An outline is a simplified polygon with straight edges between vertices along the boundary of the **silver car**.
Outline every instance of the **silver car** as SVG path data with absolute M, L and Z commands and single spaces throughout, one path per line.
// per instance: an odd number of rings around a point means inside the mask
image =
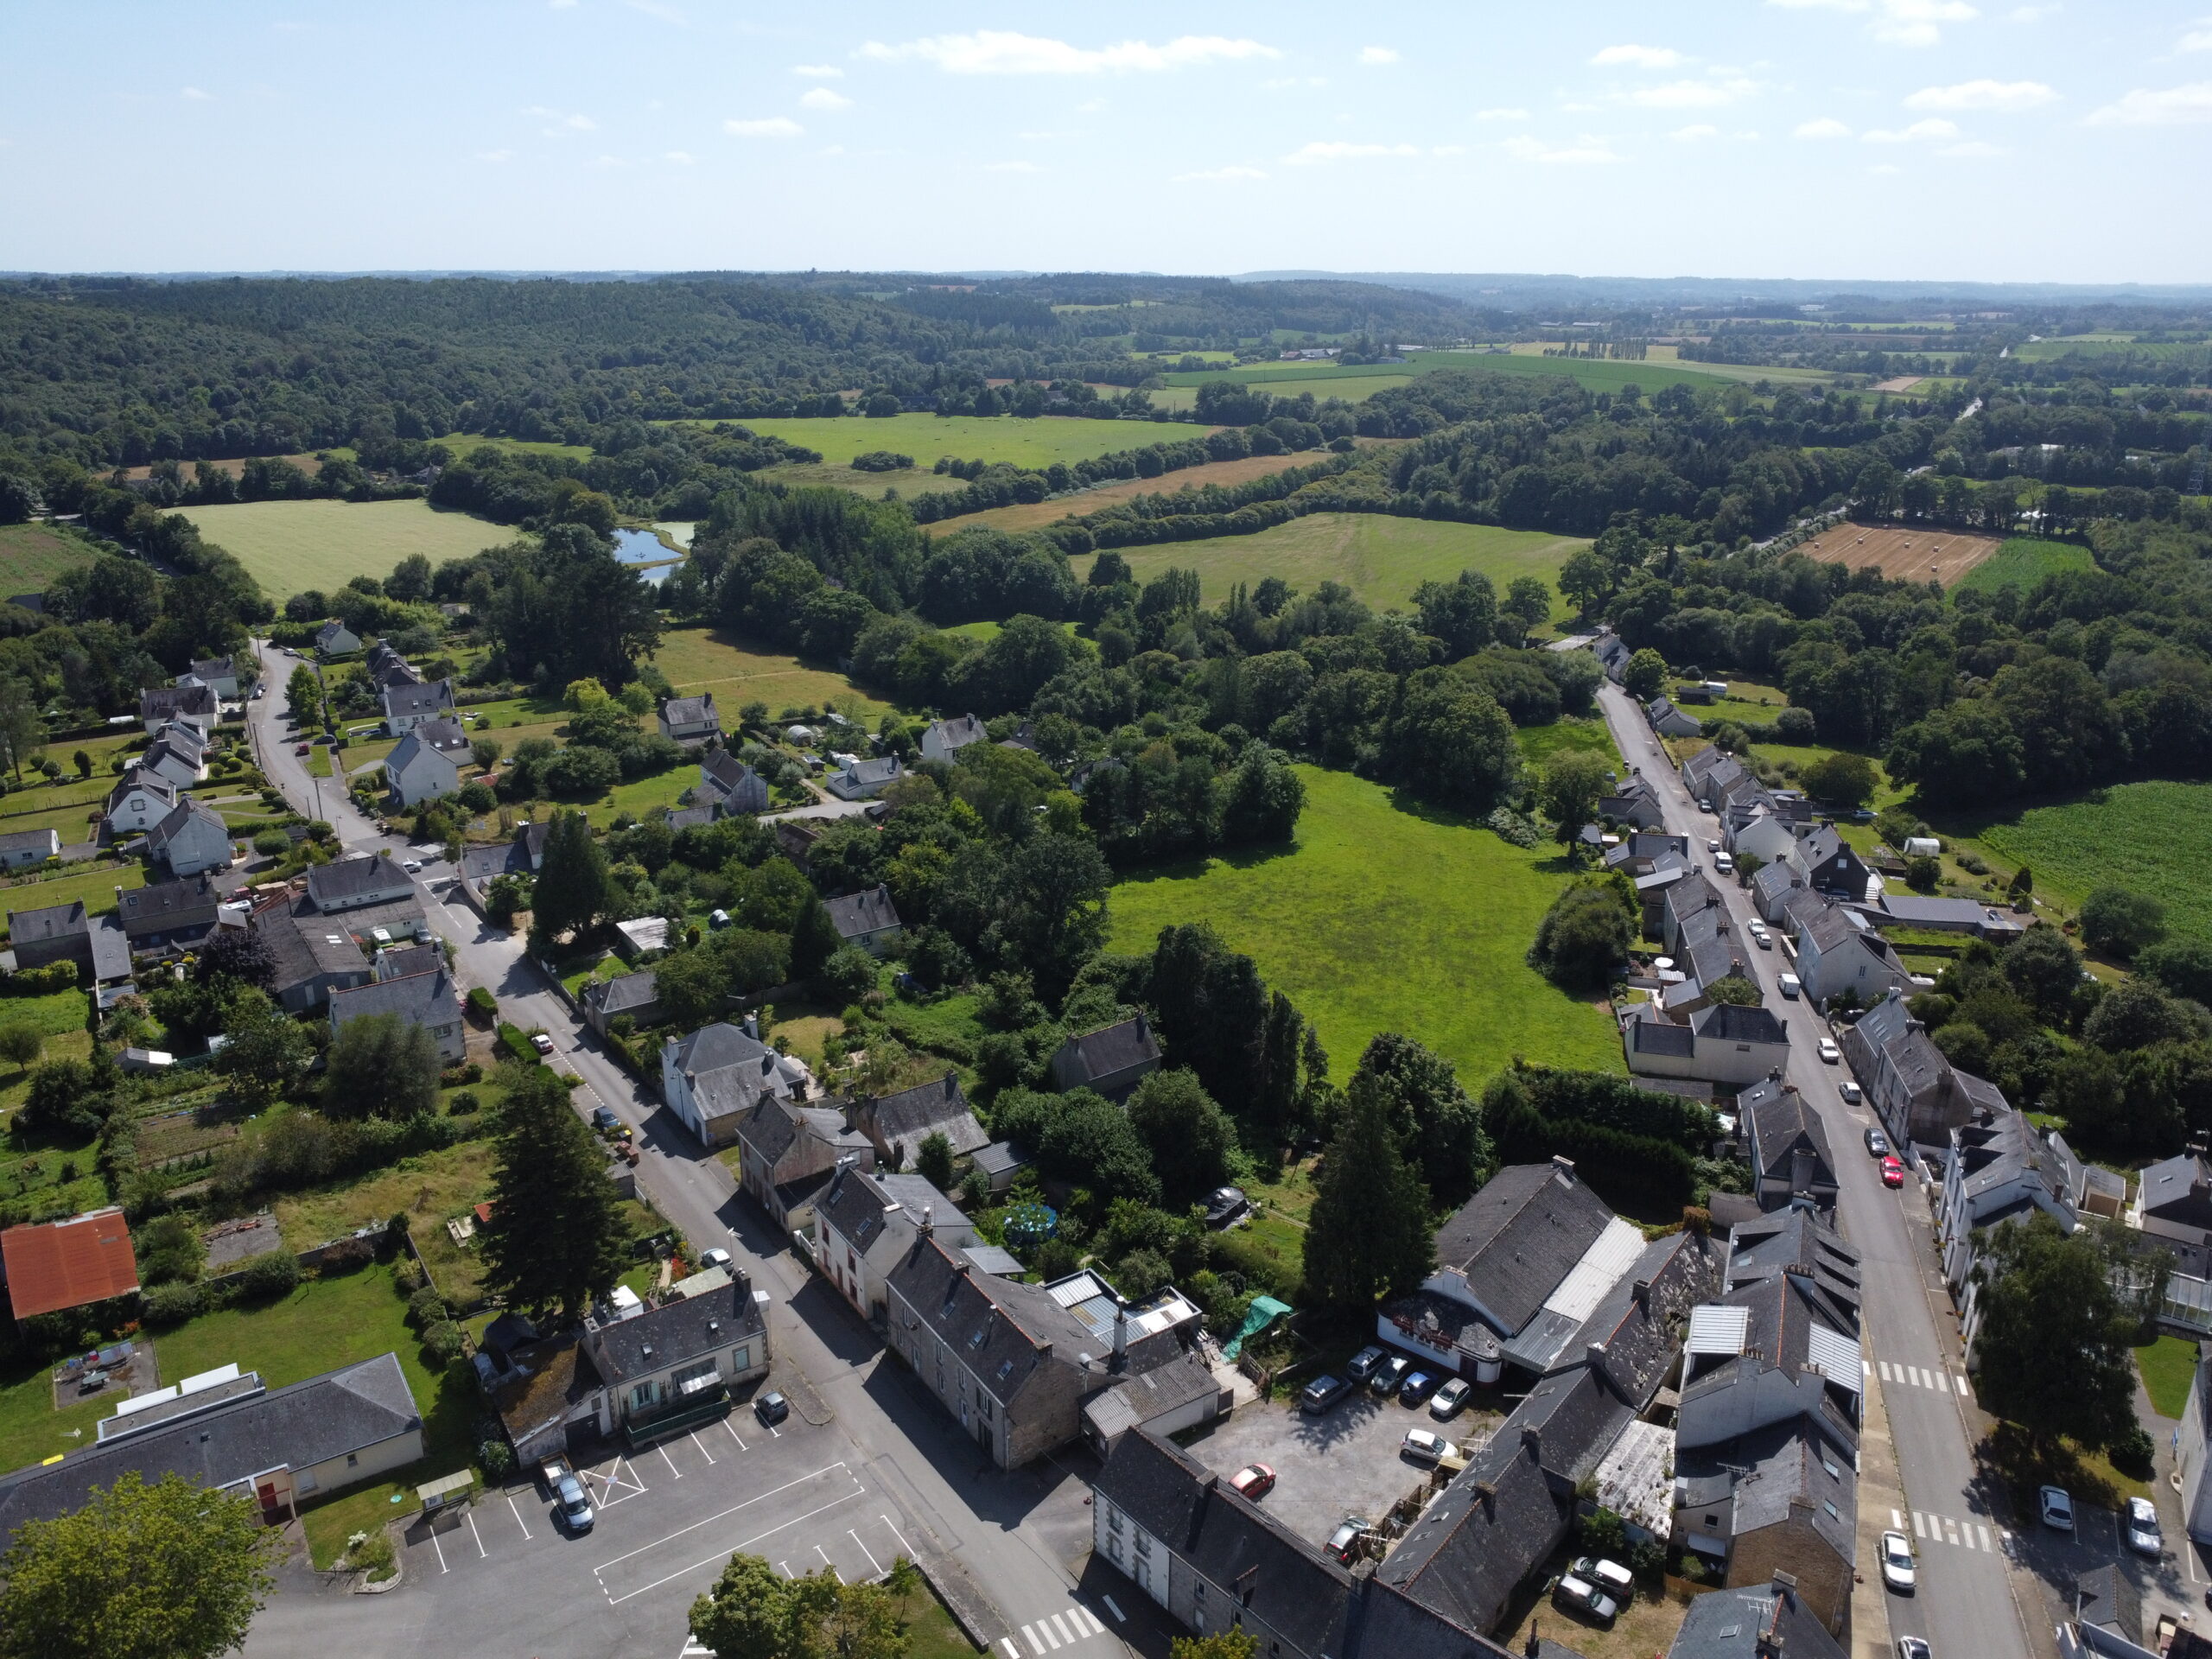
M 2139 1496 L 2128 1499 L 2125 1526 L 2125 1535 L 2128 1548 L 2139 1554 L 2154 1560 L 2162 1554 L 2163 1545 L 2157 1510 L 2151 1500 Z

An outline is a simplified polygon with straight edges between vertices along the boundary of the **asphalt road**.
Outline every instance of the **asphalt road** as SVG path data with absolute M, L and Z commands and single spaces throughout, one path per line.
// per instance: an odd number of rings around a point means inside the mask
M 1040 1659 L 1048 1649 L 1022 1630 L 1085 1630 L 1070 1609 L 1087 1609 L 1092 1630 L 1071 1659 L 1105 1659 L 1127 1651 L 1116 1606 L 1074 1576 L 1089 1546 L 1089 1498 L 1081 1453 L 1008 1474 L 994 1470 L 840 1298 L 830 1292 L 679 1122 L 618 1068 L 524 953 L 523 938 L 492 928 L 468 906 L 444 862 L 427 856 L 420 884 L 430 925 L 453 943 L 461 982 L 489 987 L 512 1022 L 553 1035 L 556 1065 L 584 1078 L 574 1096 L 582 1115 L 604 1103 L 637 1131 L 639 1192 L 696 1246 L 722 1245 L 769 1296 L 774 1384 L 791 1395 L 819 1447 L 810 1466 L 839 1465 L 881 1499 L 911 1542 L 965 1573 L 998 1615 L 997 1659 Z M 504 1599 L 574 1596 L 575 1624 L 534 1615 L 527 1650 L 545 1659 L 678 1649 L 683 1611 L 699 1586 L 685 1578 L 620 1605 L 632 1613 L 608 1625 L 607 1592 L 590 1573 L 541 1575 L 518 1566 L 515 1573 L 472 1572 L 476 1594 L 495 1610 Z M 293 1586 L 257 1619 L 249 1653 L 300 1653 L 342 1633 L 350 1652 L 420 1651 L 400 1633 L 449 1635 L 443 1618 L 427 1624 L 407 1586 L 385 1598 L 342 1598 Z M 265 774 L 300 810 L 317 811 L 316 794 L 295 746 L 281 690 L 293 660 L 263 645 L 266 696 L 247 706 Z M 321 780 L 320 807 L 349 854 L 405 851 Z M 499 1518 L 500 1499 L 479 1505 L 478 1525 Z M 473 1650 L 508 1651 L 498 1638 Z M 1164 1648 L 1147 1628 L 1144 1648 Z
M 1788 1024 L 1791 1053 L 1785 1077 L 1820 1112 L 1838 1162 L 1840 1229 L 1863 1256 L 1864 1353 L 1869 1363 L 1867 1408 L 1885 1408 L 1908 1502 L 1897 1515 L 1919 1554 L 1918 1592 L 1913 1598 L 1885 1597 L 1893 1637 L 1909 1634 L 1926 1637 L 1938 1659 L 2024 1659 L 2050 1644 L 2031 1642 L 2008 1573 L 2008 1541 L 1974 1459 L 1964 1367 L 1937 1262 L 1916 1244 L 1906 1226 L 1906 1196 L 1885 1189 L 1862 1141 L 1872 1115 L 1844 1103 L 1837 1090 L 1846 1071 L 1821 1062 L 1815 1045 L 1829 1028 L 1808 1004 L 1770 994 L 1770 1005 Z M 1668 832 L 1688 836 L 1700 859 L 1719 821 L 1694 806 L 1633 699 L 1609 683 L 1599 693 L 1603 711 L 1622 755 L 1658 786 Z M 1748 893 L 1725 879 L 1715 881 L 1740 932 L 1755 914 Z M 1873 1578 L 1879 1564 L 1862 1559 L 1859 1571 Z M 1774 980 L 1780 967 L 1762 964 L 1764 980 Z

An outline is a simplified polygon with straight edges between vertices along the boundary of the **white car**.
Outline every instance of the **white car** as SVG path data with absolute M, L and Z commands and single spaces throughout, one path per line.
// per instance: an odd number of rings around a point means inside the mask
M 2039 1490 L 2039 1512 L 2044 1525 L 2056 1530 L 2073 1531 L 2075 1524 L 2073 1510 L 2069 1493 L 2054 1485 L 2045 1485 Z
M 1863 1096 L 1860 1087 L 1853 1081 L 1847 1078 L 1839 1083 L 1839 1091 L 1840 1097 L 1847 1103 L 1854 1105 L 1861 1103 Z
M 423 867 L 420 860 L 410 858 L 403 861 L 402 866 L 403 870 L 411 874 L 420 873 Z
M 1717 839 L 1708 839 L 1707 844 L 1708 853 L 1717 853 L 1720 851 L 1720 842 Z
M 1911 1593 L 1916 1587 L 1916 1573 L 1915 1560 L 1910 1541 L 1901 1531 L 1885 1531 L 1881 1535 L 1879 1553 L 1884 1581 L 1891 1590 L 1902 1593 Z
M 1433 1464 L 1456 1453 L 1457 1449 L 1452 1442 L 1429 1431 L 1416 1428 L 1407 1432 L 1402 1442 L 1402 1453 L 1417 1462 Z
M 2128 1499 L 2125 1526 L 2126 1540 L 2129 1548 L 2146 1557 L 2157 1560 L 2162 1554 L 2162 1539 L 2155 1505 L 2147 1498 L 2138 1497 Z
M 1839 1047 L 1832 1039 L 1823 1038 L 1818 1041 L 1818 1054 L 1823 1064 L 1838 1065 L 1840 1061 L 1840 1054 Z
M 1461 1409 L 1471 1391 L 1471 1386 L 1464 1378 L 1453 1378 L 1444 1384 L 1432 1399 L 1429 1405 L 1429 1412 L 1432 1417 L 1440 1421 L 1449 1420 Z
M 1764 950 L 1771 950 L 1774 947 L 1771 934 L 1765 927 L 1754 925 L 1750 931 L 1752 939 L 1758 949 Z
M 709 1249 L 702 1252 L 700 1259 L 702 1268 L 720 1268 L 729 1270 L 733 1264 L 732 1255 L 728 1249 L 717 1247 Z

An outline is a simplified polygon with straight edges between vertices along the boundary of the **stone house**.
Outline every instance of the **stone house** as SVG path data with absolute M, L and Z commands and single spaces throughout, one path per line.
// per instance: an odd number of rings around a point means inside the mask
M 828 910 L 843 943 L 857 946 L 880 957 L 903 932 L 902 924 L 887 885 L 880 884 L 874 889 L 828 900 Z
M 804 1102 L 812 1080 L 803 1062 L 779 1054 L 746 1030 L 727 1023 L 717 1023 L 664 1043 L 661 1058 L 661 1093 L 671 1109 L 704 1145 L 714 1147 L 729 1145 L 741 1118 L 763 1097 Z
M 949 1250 L 962 1250 L 980 1243 L 972 1224 L 950 1198 L 919 1174 L 887 1174 L 861 1170 L 855 1160 L 842 1161 L 815 1203 L 815 1262 L 841 1294 L 865 1318 L 880 1321 L 886 1315 L 887 1276 L 919 1236 L 934 1236 Z
M 1055 1087 L 1064 1092 L 1080 1087 L 1088 1088 L 1115 1101 L 1124 1100 L 1147 1076 L 1158 1070 L 1161 1060 L 1160 1046 L 1145 1016 L 1141 1014 L 1113 1025 L 1065 1039 L 1049 1062 Z
M 950 761 L 960 749 L 984 740 L 986 733 L 983 722 L 973 714 L 953 719 L 943 719 L 933 721 L 925 729 L 919 746 L 922 757 L 929 760 Z
M 318 631 L 315 638 L 315 649 L 324 659 L 330 660 L 359 652 L 362 648 L 361 639 L 340 620 L 327 621 Z
M 713 694 L 709 691 L 695 697 L 672 697 L 663 701 L 657 714 L 659 735 L 681 743 L 696 744 L 719 738 L 721 730 Z
M 725 749 L 707 750 L 700 761 L 701 780 L 695 791 L 695 798 L 729 816 L 756 814 L 766 810 L 770 804 L 769 788 L 766 779 Z
M 599 1396 L 598 1429 L 607 1439 L 620 1435 L 634 1452 L 716 1420 L 730 1410 L 734 1391 L 766 1376 L 770 1368 L 770 1340 L 761 1308 L 745 1274 L 740 1272 L 717 1286 L 702 1286 L 696 1294 L 678 1296 L 658 1307 L 630 1312 L 605 1306 L 585 1317 L 580 1344 L 604 1386 Z
M 459 787 L 459 768 L 454 759 L 422 735 L 429 721 L 404 735 L 384 761 L 385 780 L 394 799 L 400 807 L 411 807 L 423 801 L 455 793 Z
M 966 1099 L 957 1072 L 949 1071 L 939 1079 L 883 1096 L 856 1096 L 849 1109 L 849 1127 L 865 1136 L 880 1160 L 891 1169 L 912 1168 L 923 1142 L 932 1134 L 944 1134 L 956 1159 L 972 1154 L 988 1144 L 988 1139 Z
M 429 971 L 331 990 L 328 995 L 330 1026 L 334 1038 L 353 1020 L 371 1015 L 394 1014 L 405 1023 L 429 1031 L 442 1059 L 450 1066 L 466 1058 L 461 1001 L 449 972 L 442 966 Z
M 143 689 L 140 694 L 140 717 L 149 737 L 158 734 L 163 728 L 175 721 L 190 726 L 204 739 L 212 734 L 219 719 L 219 701 L 215 691 L 204 683 L 187 683 L 171 686 Z
M 387 729 L 391 735 L 404 736 L 426 721 L 451 720 L 457 708 L 450 681 L 440 680 L 420 684 L 403 683 L 385 687 L 379 697 Z

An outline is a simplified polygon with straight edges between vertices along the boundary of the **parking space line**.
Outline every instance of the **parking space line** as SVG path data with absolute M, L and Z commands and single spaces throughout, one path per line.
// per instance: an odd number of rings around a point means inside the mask
M 512 1497 L 509 1495 L 506 1499 L 526 1542 L 531 1540 L 531 1535 Z
M 679 1479 L 683 1478 L 681 1471 L 677 1470 L 664 1443 L 657 1448 L 660 1452 L 672 1476 Z
M 1110 1595 L 1103 1595 L 1102 1599 L 1117 1623 L 1126 1622 L 1126 1618 Z
M 474 1508 L 472 1504 L 465 1510 L 472 1533 L 480 1550 L 480 1559 L 488 1559 L 488 1553 L 485 1548 L 474 1520 Z
M 836 1571 L 835 1565 L 822 1547 L 817 1544 L 815 1548 L 826 1567 L 835 1574 Z
M 611 1605 L 617 1605 L 656 1588 L 687 1573 L 726 1560 L 730 1554 L 742 1551 L 752 1544 L 832 1508 L 861 1494 L 856 1492 L 848 1494 L 741 1541 L 728 1548 L 716 1553 L 667 1574 L 620 1597 L 607 1596 Z M 642 1550 L 630 1552 L 632 1555 L 641 1554 Z M 641 1548 L 650 1548 L 655 1546 L 648 1545 Z M 695 1529 L 688 1528 L 683 1530 L 689 1531 Z M 786 1563 L 785 1568 L 787 1573 L 789 1570 Z M 708 1523 L 701 1522 L 695 1525 L 703 1525 Z M 680 1533 L 671 1536 L 681 1536 Z
M 433 1519 L 429 1530 L 435 1551 L 441 1564 L 442 1573 L 449 1573 L 449 1567 L 445 1560 L 435 1523 Z
M 905 1555 L 911 1560 L 913 1555 L 912 1548 L 887 1513 L 879 1516 L 897 1539 Z
M 691 1431 L 690 1437 L 693 1443 L 711 1466 L 715 1465 L 715 1460 L 699 1440 L 696 1431 Z
M 883 1577 L 884 1570 L 854 1529 L 849 1529 L 849 1535 L 861 1549 L 876 1577 Z
M 746 1452 L 747 1448 L 744 1443 L 727 1418 L 722 1421 L 722 1425 L 732 1439 L 736 1443 L 741 1452 Z
M 780 1570 L 784 1571 L 787 1579 L 795 1579 L 797 1575 L 791 1573 L 787 1560 L 778 1563 Z

